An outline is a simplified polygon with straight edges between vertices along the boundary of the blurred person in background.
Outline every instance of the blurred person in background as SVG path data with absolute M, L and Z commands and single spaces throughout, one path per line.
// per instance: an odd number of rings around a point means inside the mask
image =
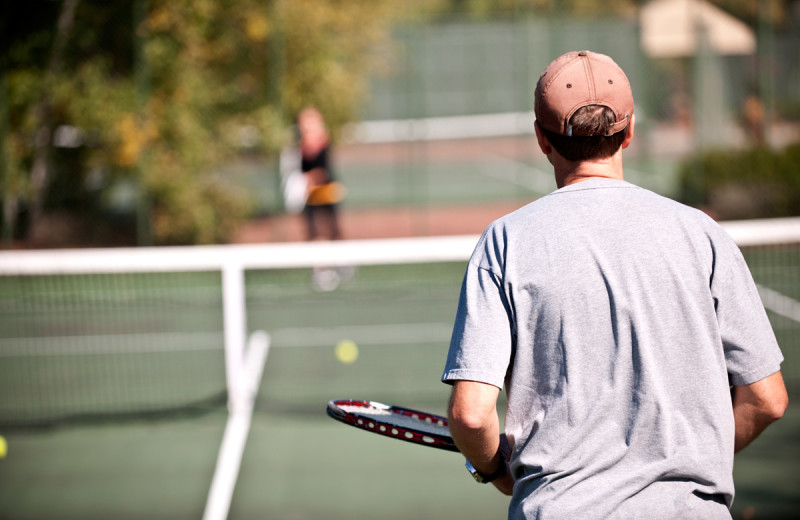
M 342 238 L 338 212 L 338 206 L 345 196 L 344 187 L 335 179 L 331 163 L 331 139 L 323 116 L 319 110 L 314 107 L 307 107 L 299 112 L 297 119 L 297 128 L 299 135 L 299 173 L 302 179 L 299 185 L 303 191 L 302 198 L 302 213 L 306 227 L 306 237 L 308 241 L 329 240 L 338 240 Z M 354 274 L 354 269 L 347 267 L 334 268 L 326 266 L 318 266 L 313 269 L 312 282 L 315 289 L 322 291 L 330 291 L 336 289 L 342 281 L 351 278 Z
M 335 181 L 330 161 L 331 148 L 330 137 L 322 114 L 315 107 L 306 107 L 298 115 L 297 122 L 300 139 L 301 171 L 305 178 L 307 187 L 306 201 L 303 213 L 306 222 L 307 240 L 336 240 L 341 238 L 337 207 L 344 195 L 341 184 Z

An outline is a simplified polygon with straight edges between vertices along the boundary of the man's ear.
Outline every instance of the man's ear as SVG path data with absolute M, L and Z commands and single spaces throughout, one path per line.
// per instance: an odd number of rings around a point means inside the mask
M 631 118 L 629 125 L 628 124 L 626 135 L 622 143 L 621 147 L 622 149 L 627 148 L 630 144 L 633 138 L 634 134 L 635 120 L 636 117 L 634 113 Z
M 547 139 L 539 124 L 536 120 L 534 125 L 537 141 L 539 146 L 542 152 L 546 155 L 550 155 L 552 152 L 552 146 Z

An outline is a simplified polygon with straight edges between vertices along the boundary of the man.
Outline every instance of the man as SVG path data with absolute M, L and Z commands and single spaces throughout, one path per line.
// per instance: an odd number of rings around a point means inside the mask
M 607 56 L 585 51 L 567 53 L 549 64 L 535 90 L 536 138 L 553 166 L 558 190 L 492 223 L 481 238 L 467 267 L 443 381 L 453 385 L 449 414 L 451 432 L 474 477 L 510 495 L 509 519 L 569 518 L 729 519 L 734 490 L 732 475 L 733 456 L 786 410 L 787 396 L 779 369 L 782 357 L 752 279 L 737 247 L 720 227 L 702 213 L 623 181 L 622 153 L 634 136 L 633 96 L 625 73 Z M 503 386 L 507 395 L 504 435 L 500 435 L 497 400 Z

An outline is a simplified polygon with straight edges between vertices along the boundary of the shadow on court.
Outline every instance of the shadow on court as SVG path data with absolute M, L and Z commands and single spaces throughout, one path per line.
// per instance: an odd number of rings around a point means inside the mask
M 420 519 L 504 518 L 507 500 L 488 486 L 478 486 L 466 475 L 460 455 L 399 442 L 343 426 L 325 417 L 325 402 L 320 402 L 318 414 L 285 414 L 275 411 L 255 413 L 229 517 L 233 519 L 268 518 L 276 520 L 370 518 L 391 520 L 411 518 Z M 226 417 L 221 409 L 206 415 L 181 419 L 7 432 L 8 455 L 0 461 L 0 518 L 27 519 L 117 518 L 192 519 L 201 518 Z M 794 518 L 800 499 L 797 481 L 800 453 L 800 405 L 791 405 L 785 417 L 735 458 L 737 496 L 733 510 L 734 519 Z

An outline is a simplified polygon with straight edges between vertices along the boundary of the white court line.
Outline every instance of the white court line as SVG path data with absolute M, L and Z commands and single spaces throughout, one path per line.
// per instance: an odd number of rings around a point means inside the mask
M 319 347 L 330 346 L 343 339 L 348 339 L 364 345 L 417 344 L 436 342 L 449 342 L 453 323 L 429 322 L 427 323 L 391 324 L 354 326 L 286 328 L 273 330 L 271 334 L 274 347 Z
M 49 337 L 0 338 L 0 357 L 80 355 L 94 355 L 156 353 L 168 351 L 198 351 L 223 350 L 223 336 L 221 332 L 208 332 L 182 333 L 148 333 L 105 335 Z
M 761 285 L 757 284 L 757 288 L 763 304 L 765 308 L 775 313 L 800 323 L 800 302 L 794 299 Z
M 346 141 L 353 143 L 394 143 L 399 142 L 443 140 L 505 136 L 534 135 L 534 112 L 508 112 L 502 113 L 389 120 L 365 121 L 346 125 L 342 132 Z
M 199 351 L 222 350 L 223 338 L 220 332 L 201 333 L 153 333 L 147 334 L 22 338 L 0 338 L 0 357 L 130 354 L 172 351 Z M 442 322 L 338 326 L 330 327 L 291 327 L 273 330 L 271 335 L 273 348 L 329 347 L 341 339 L 349 339 L 364 345 L 395 345 L 449 342 L 453 324 Z M 765 309 L 800 323 L 800 302 L 771 289 L 757 285 Z
M 541 194 L 547 194 L 555 190 L 556 187 L 553 173 L 547 172 L 521 162 L 497 155 L 491 155 L 491 162 L 487 161 L 482 161 L 488 164 L 485 175 L 522 187 Z M 500 165 L 498 168 L 493 167 L 494 163 Z
M 244 370 L 240 384 L 244 385 L 243 401 L 232 404 L 219 452 L 216 466 L 203 516 L 203 520 L 224 520 L 228 515 L 231 501 L 238 475 L 252 419 L 253 406 L 270 346 L 270 336 L 262 331 L 251 334 L 245 354 Z
M 201 351 L 222 350 L 224 338 L 221 332 L 204 332 L 200 333 L 157 333 L 56 337 L 0 338 L 0 358 L 7 357 L 131 354 L 188 351 Z M 435 322 L 418 323 L 323 327 L 304 327 L 275 329 L 272 333 L 272 347 L 321 347 L 330 346 L 343 339 L 349 339 L 365 345 L 418 344 L 449 341 L 453 323 Z

